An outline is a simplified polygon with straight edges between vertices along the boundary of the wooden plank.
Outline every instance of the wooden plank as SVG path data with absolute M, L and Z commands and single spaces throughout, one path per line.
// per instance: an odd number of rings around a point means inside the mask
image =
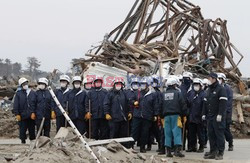
M 100 140 L 89 142 L 88 141 L 89 146 L 96 146 L 108 144 L 112 142 L 113 141 L 115 141 L 119 143 L 126 142 L 131 142 L 135 140 L 131 137 L 124 137 L 126 138 L 122 138 L 112 139 Z
M 245 123 L 242 110 L 241 102 L 239 101 L 237 101 L 237 107 L 236 107 L 238 115 L 238 120 L 240 124 Z

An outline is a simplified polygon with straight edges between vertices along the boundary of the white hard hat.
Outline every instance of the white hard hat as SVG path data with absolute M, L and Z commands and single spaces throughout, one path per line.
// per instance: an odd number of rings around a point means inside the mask
M 62 81 L 63 80 L 68 82 L 69 84 L 70 82 L 70 77 L 67 75 L 61 75 L 60 77 L 60 81 Z
M 81 76 L 75 76 L 72 78 L 72 82 L 78 81 L 81 82 L 82 81 Z
M 41 83 L 46 84 L 44 85 L 48 86 L 48 80 L 45 78 L 39 78 L 38 83 L 38 84 Z
M 93 83 L 93 78 L 87 78 L 87 77 L 83 79 L 83 84 L 89 83 Z
M 121 80 L 117 80 L 115 78 L 112 82 L 112 86 L 113 86 L 118 83 L 122 83 L 123 87 L 125 87 L 125 82 Z
M 101 80 L 102 83 L 103 81 L 103 77 L 101 76 L 96 76 L 96 79 L 93 80 L 93 82 L 100 80 Z M 89 79 L 88 82 L 91 82 Z
M 168 79 L 166 83 L 167 86 L 171 86 L 176 84 L 176 79 L 172 77 L 168 78 Z
M 217 73 L 218 78 L 222 78 L 225 82 L 226 80 L 226 75 L 223 73 Z
M 152 74 L 152 80 L 157 80 L 159 83 L 159 79 L 160 79 L 158 75 L 154 74 L 153 76 Z
M 203 85 L 209 85 L 210 80 L 209 82 L 209 80 L 205 78 L 205 79 L 202 80 Z
M 201 79 L 197 78 L 196 77 L 193 81 L 193 84 L 200 84 L 202 87 L 203 84 Z
M 145 83 L 149 85 L 151 85 L 152 81 L 153 81 L 151 77 L 143 77 L 140 82 L 141 83 Z
M 179 80 L 178 76 L 174 75 L 170 75 L 169 78 L 171 78 L 175 79 L 175 83 L 176 85 L 180 85 L 181 84 Z
M 20 86 L 24 83 L 29 81 L 25 78 L 23 77 L 19 79 L 18 82 L 19 86 Z
M 137 77 L 135 77 L 131 79 L 131 84 L 134 83 L 140 83 L 140 79 Z
M 183 76 L 180 74 L 181 75 L 177 75 L 177 76 L 179 80 L 179 81 L 183 80 Z
M 190 72 L 184 72 L 183 74 L 183 78 L 186 77 L 184 78 L 188 78 L 192 79 L 193 78 L 193 74 Z

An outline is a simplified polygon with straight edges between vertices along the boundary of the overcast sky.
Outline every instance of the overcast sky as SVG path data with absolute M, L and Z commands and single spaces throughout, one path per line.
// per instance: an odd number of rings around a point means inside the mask
M 69 62 L 74 58 L 78 58 L 83 57 L 85 52 L 93 45 L 97 45 L 102 40 L 104 35 L 109 32 L 122 22 L 135 0 L 0 0 L 0 58 L 9 58 L 13 61 L 20 62 L 25 65 L 27 56 L 36 56 L 42 63 L 41 69 L 47 71 L 52 71 L 55 67 L 65 72 L 70 66 Z M 201 7 L 204 17 L 214 19 L 218 17 L 228 20 L 228 28 L 231 40 L 245 56 L 240 68 L 244 76 L 250 76 L 249 66 L 250 58 L 248 51 L 250 40 L 249 20 L 250 14 L 249 9 L 250 5 L 250 1 L 246 0 L 190 0 Z

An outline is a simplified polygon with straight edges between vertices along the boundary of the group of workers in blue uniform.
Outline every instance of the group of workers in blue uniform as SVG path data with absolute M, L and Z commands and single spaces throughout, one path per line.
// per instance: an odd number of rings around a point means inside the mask
M 225 148 L 225 139 L 229 144 L 229 151 L 233 151 L 233 137 L 230 130 L 230 125 L 232 122 L 232 91 L 230 87 L 226 82 L 227 80 L 225 74 L 211 72 L 208 79 L 193 78 L 193 74 L 189 72 L 185 72 L 180 76 L 171 75 L 163 81 L 155 75 L 148 77 L 132 77 L 130 82 L 129 89 L 125 89 L 125 81 L 114 80 L 111 85 L 113 89 L 107 90 L 103 88 L 103 79 L 99 77 L 93 80 L 84 80 L 79 76 L 72 77 L 72 87 L 70 90 L 71 79 L 66 75 L 60 75 L 60 87 L 54 91 L 56 96 L 74 124 L 81 134 L 87 133 L 88 137 L 98 140 L 132 136 L 135 142 L 122 144 L 127 148 L 134 147 L 135 144 L 140 147 L 140 152 L 144 153 L 151 149 L 155 139 L 158 144 L 158 154 L 167 154 L 167 157 L 173 157 L 172 153 L 177 157 L 184 157 L 182 150 L 187 146 L 186 152 L 198 152 L 203 153 L 208 140 L 210 144 L 210 151 L 205 153 L 204 158 L 211 159 L 222 160 Z M 42 135 L 50 137 L 50 133 L 51 119 L 56 119 L 57 132 L 62 127 L 67 127 L 67 122 L 47 89 L 49 82 L 45 77 L 38 80 L 38 88 L 36 92 L 28 87 L 28 80 L 20 77 L 19 82 L 20 89 L 16 93 L 14 100 L 14 107 L 13 111 L 19 124 L 20 138 L 22 143 L 26 143 L 26 131 L 29 130 L 29 139 L 34 140 L 43 119 L 44 123 L 42 127 Z M 82 83 L 84 87 L 82 90 Z

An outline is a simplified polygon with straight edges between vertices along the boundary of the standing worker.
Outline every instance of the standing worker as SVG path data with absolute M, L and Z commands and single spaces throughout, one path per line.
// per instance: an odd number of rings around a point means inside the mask
M 157 98 L 154 90 L 151 86 L 150 88 L 151 82 L 150 78 L 145 77 L 140 81 L 141 88 L 139 96 L 139 100 L 134 102 L 135 107 L 133 111 L 133 115 L 132 134 L 133 139 L 134 137 L 134 141 L 140 140 L 140 152 L 142 153 L 146 153 L 145 145 L 147 144 L 149 139 L 150 127 L 152 126 L 152 122 L 156 122 L 158 114 L 159 108 L 157 104 Z
M 87 96 L 85 91 L 81 89 L 81 86 L 82 80 L 80 76 L 74 76 L 72 80 L 73 88 L 69 93 L 68 96 L 68 108 L 69 116 L 76 127 L 82 136 L 86 131 L 86 127 L 85 120 L 84 120 L 86 112 L 85 105 L 86 96 Z
M 159 118 L 158 117 L 157 121 L 152 122 L 152 125 L 150 129 L 150 137 L 148 143 L 147 150 L 150 151 L 152 146 L 153 141 L 154 143 L 154 138 L 155 138 L 158 144 L 158 147 L 157 152 L 160 152 L 161 148 L 162 150 L 161 139 L 161 134 L 159 125 L 161 125 L 161 119 Z M 153 90 L 154 88 L 155 96 L 157 104 L 158 107 L 162 105 L 162 96 L 161 92 L 159 88 L 161 83 L 160 82 L 160 77 L 156 75 L 153 75 L 151 81 L 152 79 L 152 83 L 151 83 Z M 158 112 L 160 108 L 157 108 Z
M 183 79 L 182 83 L 180 87 L 181 92 L 184 99 L 186 106 L 187 104 L 188 92 L 192 90 L 192 84 L 193 74 L 190 72 L 183 72 Z M 190 124 L 186 123 L 185 124 L 185 128 L 184 126 L 182 133 L 183 131 L 184 136 L 183 137 L 184 141 L 183 139 L 183 150 L 185 150 L 186 144 L 186 140 L 189 136 L 187 135 L 189 134 L 187 128 L 188 130 L 188 125 Z M 188 122 L 186 118 L 182 117 L 182 121 L 187 122 Z M 189 113 L 189 108 L 187 108 L 187 113 Z M 190 147 L 188 143 L 188 145 L 188 150 Z
M 129 110 L 130 108 L 132 115 L 134 110 L 135 109 L 139 107 L 140 106 L 136 104 L 138 104 L 140 92 L 139 87 L 140 89 L 140 78 L 138 77 L 133 77 L 131 80 L 131 85 L 130 83 L 131 88 L 126 91 L 127 96 L 129 103 Z M 132 127 L 133 120 L 132 118 L 129 122 L 129 135 L 131 135 Z M 134 105 L 135 103 L 136 105 Z
M 35 138 L 35 121 L 34 121 L 36 117 L 35 114 L 35 92 L 28 87 L 28 80 L 25 78 L 20 78 L 18 82 L 18 83 L 21 88 L 21 90 L 17 91 L 15 96 L 14 99 L 13 113 L 14 113 L 18 122 L 19 126 L 19 138 L 21 139 L 21 143 L 24 144 L 26 143 L 26 132 L 28 129 L 29 133 L 29 138 L 30 140 L 34 140 Z
M 84 89 L 87 93 L 90 89 L 91 90 L 93 84 L 93 80 L 92 79 L 88 79 L 87 77 L 85 79 L 84 77 L 83 83 Z
M 87 113 L 85 117 L 85 119 L 90 121 L 89 126 L 91 134 L 91 138 L 97 140 L 109 139 L 108 138 L 108 134 L 109 136 L 108 129 L 108 122 L 105 118 L 103 104 L 105 97 L 107 94 L 108 93 L 107 90 L 102 87 L 103 81 L 103 79 L 99 77 L 97 77 L 93 82 L 93 88 L 87 93 L 87 97 L 85 103 Z
M 45 78 L 40 78 L 38 81 L 38 89 L 36 92 L 36 107 L 35 111 L 36 115 L 36 121 L 37 133 L 39 129 L 43 118 L 45 118 L 43 128 L 42 126 L 42 131 L 41 135 L 45 136 L 50 137 L 51 122 L 51 118 L 56 118 L 55 117 L 53 114 L 54 117 L 52 117 L 53 112 L 52 111 L 53 101 L 52 97 L 47 88 L 48 86 L 48 80 Z
M 228 151 L 233 151 L 233 136 L 230 129 L 230 125 L 232 124 L 232 115 L 233 99 L 233 92 L 231 88 L 228 84 L 224 83 L 226 82 L 226 75 L 223 73 L 218 73 L 218 76 L 219 82 L 226 90 L 228 100 L 227 101 L 226 116 L 226 120 L 225 137 L 226 141 L 230 144 L 229 145 Z
M 193 86 L 192 90 L 188 93 L 188 101 L 187 105 L 188 105 L 190 109 L 189 112 L 189 126 L 188 130 L 189 134 L 188 133 L 189 137 L 188 139 L 189 143 L 188 143 L 190 148 L 185 152 L 197 152 L 201 153 L 204 152 L 204 146 L 205 142 L 204 137 L 202 137 L 203 128 L 202 121 L 202 112 L 205 95 L 205 93 L 203 89 L 202 88 L 202 80 L 198 78 L 195 78 L 193 81 Z M 199 150 L 197 151 L 197 138 L 198 136 L 199 144 Z
M 111 139 L 116 138 L 128 137 L 128 120 L 131 120 L 132 116 L 131 112 L 129 110 L 128 104 L 128 100 L 126 94 L 124 90 L 125 83 L 121 81 L 114 81 L 112 82 L 113 88 L 108 93 L 105 98 L 104 103 L 104 109 L 105 119 L 109 121 L 110 135 L 109 135 Z
M 219 83 L 217 79 L 218 77 L 216 73 L 211 72 L 209 78 L 210 83 L 209 87 L 207 91 L 207 94 L 204 100 L 204 105 L 202 114 L 202 118 L 203 120 L 207 120 L 208 131 L 208 135 L 210 146 L 210 152 L 206 153 L 205 152 L 204 158 L 207 159 L 211 159 L 222 160 L 223 158 L 225 146 L 225 141 L 224 136 L 226 121 L 225 117 L 227 101 L 227 94 L 225 88 L 221 85 Z
M 162 105 L 160 113 L 161 113 L 161 117 L 164 117 L 164 121 L 165 139 L 165 145 L 167 148 L 167 157 L 174 157 L 171 153 L 172 143 L 172 139 L 174 144 L 175 149 L 174 154 L 177 157 L 185 157 L 185 155 L 181 153 L 182 147 L 182 134 L 181 130 L 182 126 L 181 117 L 186 115 L 186 109 L 185 102 L 181 93 L 177 88 L 176 90 L 176 79 L 174 78 L 168 78 L 166 85 L 167 87 L 166 92 L 163 93 L 163 105 Z
M 70 79 L 68 75 L 61 75 L 59 81 L 60 79 L 60 88 L 55 90 L 55 94 L 60 103 L 65 110 L 67 111 L 67 97 L 70 91 L 70 89 L 68 87 L 70 83 Z M 56 115 L 56 126 L 57 133 L 61 127 L 65 127 L 65 118 L 60 110 L 56 105 L 54 102 L 54 110 L 55 114 L 53 113 L 52 112 L 52 118 L 54 118 L 53 116 Z

